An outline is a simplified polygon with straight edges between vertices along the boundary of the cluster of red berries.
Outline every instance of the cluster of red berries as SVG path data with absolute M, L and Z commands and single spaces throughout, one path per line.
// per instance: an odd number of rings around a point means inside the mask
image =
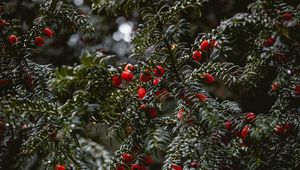
M 133 162 L 134 160 L 134 156 L 128 153 L 125 153 L 121 155 L 121 157 L 122 161 L 127 165 L 129 165 L 130 163 L 131 165 L 131 170 L 146 170 L 145 166 L 149 166 L 153 164 L 154 162 L 151 156 L 148 155 L 144 157 L 142 161 L 144 165 L 139 164 L 135 163 L 136 164 L 131 164 Z M 172 170 L 182 170 L 184 169 L 180 166 L 176 164 L 172 164 L 171 167 Z M 197 161 L 193 161 L 190 163 L 190 167 L 194 168 L 198 168 L 198 163 Z M 120 164 L 116 166 L 116 170 L 125 170 L 125 165 L 122 165 Z
M 200 93 L 197 93 L 195 96 L 199 101 L 203 103 L 206 102 L 208 97 L 204 94 Z M 182 108 L 178 110 L 180 111 L 177 112 L 177 116 L 178 120 L 182 120 L 185 112 L 186 111 Z M 184 99 L 184 97 L 181 98 Z M 189 102 L 186 103 L 189 104 Z
M 41 36 L 37 36 L 34 41 L 35 45 L 39 46 L 43 46 L 45 41 L 43 37 Z M 48 27 L 47 27 L 43 29 L 43 33 L 49 38 L 53 36 L 54 33 L 52 29 Z M 10 44 L 14 44 L 14 43 L 18 42 L 18 37 L 15 35 L 13 34 L 8 37 L 8 41 Z
M 149 166 L 153 164 L 154 162 L 151 156 L 149 155 L 148 155 L 144 157 L 143 158 L 142 163 L 143 161 L 143 165 L 141 164 L 136 164 L 138 163 L 130 164 L 134 161 L 134 159 L 133 155 L 128 153 L 125 153 L 121 155 L 121 158 L 123 162 L 127 165 L 130 165 L 131 164 L 131 170 L 146 170 L 145 166 Z M 116 166 L 116 170 L 125 170 L 125 166 L 120 164 Z
M 272 92 L 274 92 L 279 91 L 277 90 L 281 87 L 280 86 L 278 82 L 274 82 L 271 84 L 271 88 Z M 296 96 L 300 95 L 300 85 L 296 85 L 294 89 L 294 93 Z
M 291 132 L 294 127 L 295 126 L 291 123 L 286 123 L 282 125 L 276 125 L 274 128 L 274 132 L 278 135 L 282 137 L 286 136 L 289 132 Z
M 218 42 L 217 41 L 213 39 L 214 40 L 205 40 L 201 42 L 199 46 L 200 50 L 196 50 L 193 52 L 192 59 L 196 61 L 197 62 L 203 62 L 206 60 L 204 59 L 202 54 L 203 52 L 207 53 L 208 52 L 213 48 L 218 45 Z
M 249 134 L 250 130 L 251 130 L 251 126 L 249 125 L 247 125 L 242 128 L 244 129 L 242 129 L 240 134 L 236 134 L 241 137 L 243 142 L 245 142 L 246 139 Z M 245 120 L 243 120 L 247 123 L 251 123 L 250 124 L 254 122 L 256 118 L 256 115 L 254 113 L 250 112 L 245 115 Z M 226 120 L 225 123 L 225 129 L 230 132 L 233 130 L 233 126 L 231 121 L 230 120 Z M 230 141 L 225 140 L 227 141 L 226 143 Z
M 151 73 L 151 70 L 150 69 L 146 69 L 140 73 L 139 80 L 144 83 L 149 82 L 153 79 L 152 72 L 155 77 L 156 77 L 153 81 L 153 85 L 156 86 L 157 86 L 160 81 L 160 78 L 164 75 L 166 71 L 165 70 L 162 66 L 159 65 L 155 67 Z M 121 74 L 120 76 L 116 75 L 112 77 L 112 85 L 116 87 L 120 87 L 120 84 L 121 86 L 123 80 L 126 82 L 130 82 L 133 80 L 134 76 L 133 72 L 135 68 L 134 67 L 133 65 L 129 64 L 127 64 L 124 70 Z M 139 87 L 137 91 L 138 97 L 139 99 L 143 99 L 145 96 L 147 92 L 147 90 L 143 87 Z M 165 91 L 162 89 L 155 93 L 155 95 L 159 95 Z
M 290 132 L 291 132 L 294 126 L 290 123 L 286 123 L 283 125 L 276 125 L 274 128 L 275 135 L 276 134 L 280 136 L 285 136 Z M 244 126 L 239 135 L 242 139 L 242 140 L 245 145 L 245 141 L 250 132 L 251 128 L 251 126 L 249 125 L 245 125 L 247 126 Z M 251 123 L 250 124 L 254 122 L 256 118 L 256 115 L 254 113 L 250 112 L 245 115 L 245 120 L 243 120 L 247 123 Z M 233 130 L 233 126 L 231 121 L 229 120 L 228 119 L 225 123 L 225 127 L 227 131 L 231 132 Z

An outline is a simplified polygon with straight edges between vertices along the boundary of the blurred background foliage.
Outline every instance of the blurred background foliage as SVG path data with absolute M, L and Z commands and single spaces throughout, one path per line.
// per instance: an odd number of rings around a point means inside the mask
M 53 66 L 72 65 L 79 62 L 79 57 L 84 49 L 101 51 L 104 53 L 117 55 L 115 59 L 116 64 L 120 62 L 135 62 L 127 58 L 129 57 L 131 50 L 131 42 L 132 33 L 137 29 L 140 19 L 137 12 L 128 13 L 122 10 L 116 15 L 104 10 L 98 11 L 91 9 L 91 2 L 88 0 L 64 0 L 75 6 L 81 14 L 90 16 L 90 20 L 94 25 L 95 29 L 94 33 L 81 36 L 80 33 L 74 33 L 71 25 L 65 28 L 57 28 L 56 36 L 52 39 L 46 42 L 48 45 L 38 48 L 33 55 L 34 55 L 35 61 L 41 64 L 52 64 Z M 186 38 L 186 42 L 192 44 L 198 34 L 202 32 L 207 32 L 219 25 L 220 21 L 231 17 L 236 13 L 246 11 L 251 0 L 211 0 L 202 10 L 202 17 L 199 17 L 198 11 L 192 9 L 187 12 L 179 13 L 180 17 L 185 18 L 191 23 L 191 35 Z M 23 25 L 21 29 L 28 29 L 27 25 L 31 23 L 34 20 L 38 13 L 39 4 L 42 3 L 42 0 L 2 0 L 1 5 L 0 12 L 6 11 L 2 17 L 5 18 L 14 18 L 20 21 L 25 21 L 19 25 Z

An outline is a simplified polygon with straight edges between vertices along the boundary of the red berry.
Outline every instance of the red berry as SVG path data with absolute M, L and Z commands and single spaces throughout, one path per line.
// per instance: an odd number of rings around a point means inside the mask
M 147 106 L 146 104 L 141 104 L 139 108 L 144 111 L 146 111 L 148 107 Z
M 131 166 L 131 170 L 145 170 L 147 169 L 143 166 L 138 164 L 134 164 Z
M 201 102 L 205 102 L 207 100 L 207 96 L 201 93 L 197 93 L 196 96 L 199 100 Z
M 194 162 L 190 162 L 192 163 L 190 164 L 192 168 L 198 168 L 198 162 L 196 161 L 192 161 Z
M 247 113 L 246 116 L 246 122 L 253 122 L 255 120 L 256 116 L 254 113 L 250 112 L 251 113 Z
M 295 90 L 294 91 L 295 95 L 300 95 L 300 85 L 296 85 Z
M 127 70 L 128 71 L 123 71 L 121 75 L 121 78 L 126 81 L 128 82 L 132 81 L 132 80 L 134 77 L 133 73 L 131 73 L 131 72 Z
M 280 85 L 276 82 L 273 82 L 271 86 L 271 90 L 274 92 L 276 92 L 278 90 L 279 86 Z
M 9 85 L 10 83 L 10 81 L 6 80 L 0 80 L 0 87 L 5 87 Z
M 204 40 L 200 45 L 201 52 L 202 51 L 206 52 L 210 49 L 210 45 L 208 41 L 206 40 Z
M 241 137 L 244 139 L 247 137 L 251 127 L 247 125 L 242 129 L 241 133 Z
M 111 82 L 112 80 L 112 85 L 116 87 L 119 87 L 121 85 L 122 81 L 122 79 L 118 76 L 116 75 L 112 77 Z
M 48 27 L 47 27 L 43 29 L 44 34 L 48 37 L 52 37 L 54 33 L 52 29 Z
M 227 120 L 225 123 L 225 128 L 229 131 L 231 131 L 232 127 L 232 124 L 230 120 Z
M 143 163 L 146 165 L 152 165 L 154 162 L 151 156 L 149 155 L 145 156 L 143 159 Z
M 55 170 L 65 170 L 65 166 L 63 165 L 56 165 L 55 168 Z
M 38 46 L 43 46 L 44 44 L 44 39 L 41 37 L 36 37 L 34 43 Z
M 156 77 L 162 77 L 165 73 L 165 69 L 161 66 L 159 65 L 158 67 L 157 65 L 153 72 Z
M 146 69 L 144 73 L 141 73 L 140 77 L 140 81 L 143 82 L 148 82 L 152 80 L 152 75 L 150 74 L 150 70 Z
M 141 87 L 140 87 L 137 92 L 138 94 L 139 99 L 143 99 L 145 96 L 147 92 L 145 88 Z
M 182 120 L 184 112 L 185 112 L 184 109 L 180 109 L 178 112 L 177 117 L 179 120 Z
M 4 26 L 8 24 L 6 20 L 0 19 L 0 26 Z
M 128 64 L 126 65 L 124 70 L 127 71 L 133 71 L 134 70 L 134 66 L 132 64 Z
M 157 108 L 149 108 L 149 111 L 148 111 L 151 118 L 153 118 L 157 117 L 158 113 L 156 109 Z
M 268 47 L 272 46 L 275 42 L 275 38 L 271 36 L 267 37 L 268 38 L 264 41 L 263 45 L 267 47 Z
M 153 80 L 153 85 L 156 86 L 159 84 L 160 80 L 160 78 L 157 78 Z
M 117 165 L 116 168 L 116 170 L 125 170 L 125 167 L 121 165 Z
M 202 56 L 201 52 L 197 51 L 194 51 L 192 57 L 192 59 L 198 62 L 200 62 L 202 60 Z
M 128 153 L 125 153 L 121 155 L 121 157 L 124 163 L 125 162 L 127 164 L 131 163 L 134 159 L 132 155 Z
M 172 164 L 171 167 L 172 170 L 182 170 L 183 168 L 181 166 L 174 164 Z
M 210 48 L 212 48 L 218 45 L 218 42 L 214 39 L 213 38 L 210 42 Z
M 274 128 L 275 133 L 278 135 L 284 135 L 285 131 L 284 127 L 281 125 L 276 125 Z
M 287 131 L 289 131 L 293 129 L 294 127 L 295 126 L 291 123 L 285 123 L 284 125 L 284 129 Z
M 288 21 L 292 20 L 293 16 L 291 13 L 287 13 L 283 14 L 283 16 L 284 20 Z
M 207 73 L 203 74 L 202 76 L 204 80 L 207 84 L 212 84 L 215 80 L 215 79 L 211 74 Z
M 16 43 L 18 41 L 18 37 L 15 35 L 10 35 L 8 38 L 9 43 L 12 44 Z

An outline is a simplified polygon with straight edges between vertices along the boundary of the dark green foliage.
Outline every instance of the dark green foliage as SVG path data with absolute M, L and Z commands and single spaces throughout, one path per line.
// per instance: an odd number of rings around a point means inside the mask
M 15 27 L 18 21 L 11 21 L 9 26 L 1 27 L 1 44 L 8 46 L 1 49 L 0 64 L 1 68 L 0 81 L 0 168 L 13 169 L 36 168 L 51 169 L 57 164 L 64 164 L 69 169 L 115 169 L 118 165 L 130 170 L 132 164 L 147 166 L 145 156 L 151 154 L 157 162 L 162 162 L 160 169 L 172 169 L 175 165 L 187 169 L 299 169 L 300 157 L 299 128 L 300 130 L 299 96 L 300 76 L 299 41 L 300 5 L 276 0 L 269 1 L 258 0 L 249 5 L 249 12 L 239 13 L 228 19 L 222 21 L 217 28 L 208 33 L 202 33 L 197 36 L 193 45 L 186 41 L 190 34 L 190 23 L 183 15 L 194 9 L 201 11 L 208 1 L 191 0 L 175 1 L 156 0 L 144 1 L 107 1 L 91 1 L 94 12 L 133 15 L 137 13 L 141 22 L 132 40 L 133 49 L 131 56 L 137 61 L 131 72 L 134 77 L 132 81 L 121 80 L 121 85 L 113 85 L 112 76 L 122 77 L 125 67 L 125 63 L 110 65 L 112 56 L 97 52 L 82 52 L 79 65 L 58 67 L 55 72 L 50 66 L 40 65 L 31 60 L 31 52 L 35 49 L 32 40 L 40 34 L 43 27 L 51 25 L 55 29 L 64 26 L 74 28 L 82 33 L 91 33 L 94 29 L 85 16 L 79 14 L 68 2 L 49 0 L 41 5 L 40 12 L 41 16 L 34 21 L 32 25 L 14 45 L 6 41 L 13 30 L 20 35 L 22 31 Z M 118 149 L 111 155 L 94 136 L 103 134 L 100 139 L 108 139 L 113 143 L 120 142 Z M 191 56 L 195 49 L 203 54 L 200 62 L 194 61 Z M 133 162 L 126 164 L 122 157 L 124 153 L 133 155 Z M 239 95 L 230 98 L 224 95 L 224 89 L 230 93 L 241 91 Z M 165 74 L 159 76 L 156 70 L 159 66 L 164 67 Z M 137 93 L 140 87 L 147 89 L 144 97 Z M 150 82 L 145 81 L 140 77 L 145 75 L 150 76 Z M 268 105 L 261 107 L 258 102 L 264 100 Z M 160 77 L 158 85 L 153 83 L 154 78 Z M 193 168 L 191 162 L 196 162 L 199 167 Z M 243 102 L 249 96 L 255 100 Z

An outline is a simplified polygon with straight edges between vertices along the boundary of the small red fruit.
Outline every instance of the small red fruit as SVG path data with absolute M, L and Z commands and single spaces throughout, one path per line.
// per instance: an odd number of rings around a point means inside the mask
M 289 132 L 293 130 L 294 126 L 292 123 L 285 123 L 284 126 L 285 131 Z
M 153 72 L 156 77 L 161 77 L 165 74 L 165 70 L 162 66 L 158 65 L 159 66 L 156 66 Z
M 34 43 L 38 46 L 43 46 L 44 44 L 44 39 L 41 37 L 36 37 Z
M 180 109 L 178 112 L 177 117 L 179 120 L 182 120 L 184 112 L 185 112 L 184 109 Z
M 199 100 L 201 102 L 205 102 L 207 100 L 207 96 L 201 93 L 197 93 L 196 96 Z
M 272 46 L 275 42 L 276 39 L 274 37 L 271 36 L 267 37 L 268 38 L 264 41 L 263 45 L 267 47 L 268 47 Z
M 206 52 L 210 49 L 210 45 L 208 41 L 206 40 L 204 40 L 200 45 L 201 52 L 202 51 Z
M 63 165 L 56 165 L 55 168 L 55 170 L 65 170 L 65 166 Z
M 145 88 L 141 87 L 140 87 L 137 92 L 138 94 L 139 99 L 143 99 L 145 96 L 147 92 Z
M 131 166 L 131 170 L 145 170 L 147 169 L 143 166 L 138 164 L 134 164 Z
M 116 87 L 119 87 L 121 85 L 122 81 L 122 79 L 118 76 L 116 75 L 112 77 L 111 82 L 112 80 L 112 85 Z
M 215 80 L 215 79 L 211 74 L 207 73 L 206 73 L 202 75 L 202 77 L 207 84 L 212 84 Z
M 6 20 L 0 19 L 0 26 L 4 26 L 8 24 Z
M 155 109 L 157 108 L 149 108 L 149 111 L 148 111 L 151 118 L 156 118 L 158 114 L 157 110 Z
M 284 135 L 285 131 L 284 127 L 281 125 L 276 125 L 274 128 L 275 133 L 278 135 Z
M 134 70 L 134 66 L 132 64 L 128 64 L 126 65 L 124 70 L 127 71 L 133 71 Z
M 145 156 L 143 159 L 143 163 L 146 165 L 152 165 L 154 162 L 151 156 L 149 155 Z
M 43 29 L 44 34 L 48 37 L 52 37 L 54 33 L 52 29 L 48 27 L 47 27 Z
M 279 86 L 280 85 L 276 82 L 273 82 L 271 86 L 271 90 L 274 92 L 276 92 L 278 90 Z
M 251 127 L 247 125 L 242 129 L 241 134 L 242 139 L 245 139 L 247 137 Z
M 247 113 L 246 116 L 246 122 L 250 122 L 249 123 L 254 121 L 256 117 L 256 115 L 254 113 L 250 112 L 251 113 Z
M 295 89 L 294 90 L 295 95 L 300 95 L 300 85 L 296 85 Z
M 283 16 L 284 20 L 288 21 L 292 20 L 293 16 L 291 13 L 287 13 L 283 14 Z
M 143 82 L 148 82 L 152 80 L 152 75 L 150 74 L 150 70 L 146 69 L 144 73 L 141 73 L 140 77 L 140 81 Z
M 146 104 L 141 104 L 139 108 L 144 111 L 146 111 L 148 107 L 147 106 Z
M 156 86 L 159 84 L 160 80 L 160 78 L 157 78 L 153 80 L 153 85 Z
M 128 153 L 125 153 L 121 155 L 121 157 L 124 163 L 128 164 L 131 163 L 134 159 L 132 155 Z
M 218 45 L 218 42 L 214 39 L 213 38 L 210 42 L 210 48 L 212 48 Z
M 18 37 L 15 35 L 10 35 L 8 38 L 9 43 L 12 44 L 16 43 L 18 41 Z
M 200 62 L 202 59 L 202 53 L 198 51 L 194 51 L 192 57 L 192 59 L 198 62 Z
M 183 168 L 181 166 L 174 164 L 172 164 L 171 167 L 172 170 L 182 170 Z
M 194 162 L 190 162 L 192 163 L 190 164 L 192 168 L 198 168 L 198 162 L 196 161 L 192 161 Z
M 233 130 L 232 129 L 232 124 L 230 120 L 227 120 L 225 123 L 225 128 L 229 131 Z
M 117 165 L 116 168 L 116 170 L 125 170 L 125 167 L 121 165 Z
M 123 71 L 121 75 L 121 78 L 126 81 L 128 82 L 132 81 L 132 80 L 134 77 L 133 73 L 129 72 L 131 71 L 125 70 L 127 71 Z

